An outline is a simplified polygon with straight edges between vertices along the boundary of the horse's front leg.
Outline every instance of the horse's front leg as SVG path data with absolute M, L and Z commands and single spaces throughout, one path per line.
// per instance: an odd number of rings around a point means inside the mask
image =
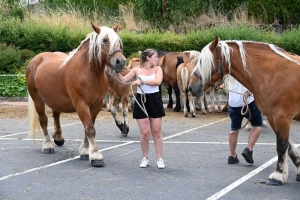
M 215 94 L 214 89 L 210 88 L 210 93 L 211 105 L 209 111 L 209 113 L 213 113 L 215 109 L 215 102 L 214 104 L 215 97 L 214 99 Z
M 123 99 L 122 100 L 122 112 L 124 120 L 123 129 L 122 134 L 121 132 L 121 136 L 122 136 L 126 137 L 129 131 L 129 127 L 128 112 L 128 107 L 129 103 L 128 101 L 129 97 L 127 96 Z
M 221 103 L 221 95 L 219 89 L 216 89 L 215 93 L 215 97 L 217 101 L 218 108 L 217 112 L 220 113 L 222 112 Z
M 290 122 L 278 116 L 279 120 L 275 120 L 273 124 L 271 122 L 273 130 L 275 131 L 277 143 L 277 149 L 278 159 L 275 171 L 269 176 L 269 180 L 266 184 L 273 185 L 280 185 L 286 182 L 288 175 L 287 153 L 287 149 L 289 145 L 289 140 L 288 142 L 289 136 Z
M 84 138 L 82 143 L 79 148 L 80 157 L 86 157 L 87 149 L 88 149 L 89 160 L 92 166 L 95 167 L 101 167 L 105 165 L 103 159 L 102 153 L 98 150 L 98 148 L 96 144 L 96 140 L 95 135 L 96 137 L 96 131 L 94 125 L 95 119 L 97 115 L 100 111 L 102 106 L 102 102 L 101 101 L 101 105 L 97 107 L 96 106 L 94 112 L 90 112 L 90 108 L 86 106 L 80 106 L 76 107 L 76 110 L 84 126 L 85 132 Z
M 204 95 L 201 96 L 200 99 L 201 104 L 202 114 L 205 115 L 207 114 L 205 107 L 205 102 L 204 104 L 205 99 L 205 95 L 204 97 L 205 93 Z
M 112 104 L 111 109 L 111 113 L 114 118 L 116 125 L 121 131 L 121 136 L 123 133 L 124 129 L 124 125 L 120 119 L 119 118 L 117 112 L 117 108 L 120 102 L 120 100 L 116 98 L 114 98 L 114 102 Z
M 61 146 L 63 145 L 65 141 L 62 135 L 62 132 L 60 124 L 60 112 L 57 112 L 53 110 L 52 109 L 53 115 L 52 114 L 54 121 L 54 127 L 52 132 L 52 136 L 54 140 L 54 142 L 57 146 Z

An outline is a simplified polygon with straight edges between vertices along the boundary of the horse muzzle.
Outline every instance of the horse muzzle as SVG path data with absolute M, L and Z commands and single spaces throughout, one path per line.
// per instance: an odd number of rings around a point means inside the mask
M 126 63 L 126 59 L 118 58 L 114 61 L 116 62 L 111 66 L 115 66 L 112 68 L 114 69 L 116 73 L 120 73 L 124 68 Z

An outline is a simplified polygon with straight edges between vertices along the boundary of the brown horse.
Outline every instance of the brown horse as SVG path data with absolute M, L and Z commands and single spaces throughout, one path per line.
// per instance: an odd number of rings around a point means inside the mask
M 285 51 L 271 44 L 247 41 L 221 41 L 217 36 L 214 40 L 201 50 L 201 54 L 190 81 L 189 90 L 193 93 L 203 92 L 207 84 L 213 84 L 222 79 L 224 74 L 229 74 L 246 87 L 254 95 L 257 106 L 266 117 L 270 125 L 276 134 L 278 159 L 276 168 L 274 172 L 270 174 L 268 184 L 279 185 L 287 181 L 288 175 L 287 153 L 296 166 L 297 181 L 300 181 L 300 153 L 294 146 L 289 139 L 289 135 L 291 120 L 295 120 L 300 121 L 300 94 L 298 90 L 300 75 L 300 57 Z
M 105 69 L 105 73 L 108 79 L 109 86 L 108 90 L 109 98 L 108 111 L 110 111 L 115 120 L 115 122 L 117 126 L 121 131 L 121 135 L 122 137 L 126 137 L 129 131 L 128 109 L 130 94 L 131 94 L 130 87 L 131 85 L 127 84 L 123 84 L 119 82 L 116 78 L 112 69 L 108 67 Z M 122 123 L 118 116 L 117 111 L 117 109 L 120 103 L 122 104 L 122 112 L 124 119 L 124 123 Z M 124 76 L 130 72 L 130 69 L 126 66 L 122 72 L 121 71 L 122 76 Z
M 177 67 L 182 63 L 187 63 L 189 60 L 188 56 L 182 52 L 169 52 L 162 55 L 159 59 L 159 64 L 161 67 L 163 71 L 163 80 L 162 82 L 168 85 L 168 89 L 169 101 L 167 108 L 173 108 L 172 91 L 173 88 L 176 98 L 176 105 L 174 109 L 174 112 L 180 112 L 181 108 L 180 97 L 180 91 L 177 82 Z
M 122 52 L 122 41 L 116 33 L 118 25 L 112 28 L 95 26 L 92 22 L 93 32 L 87 35 L 80 45 L 68 55 L 63 53 L 55 53 L 47 52 L 39 54 L 32 59 L 28 66 L 26 76 L 29 95 L 29 107 L 31 123 L 31 135 L 35 133 L 37 118 L 44 133 L 44 139 L 42 149 L 43 154 L 54 153 L 54 147 L 49 137 L 47 128 L 48 120 L 45 111 L 45 104 L 52 109 L 54 121 L 54 126 L 52 136 L 56 145 L 60 146 L 64 144 L 59 116 L 61 112 L 77 112 L 79 117 L 83 124 L 85 132 L 81 146 L 79 148 L 79 153 L 82 160 L 89 159 L 93 167 L 104 166 L 102 153 L 98 149 L 95 141 L 96 131 L 94 126 L 95 120 L 102 107 L 103 98 L 108 88 L 108 82 L 104 72 L 105 66 L 108 66 L 117 72 L 121 72 L 125 65 L 126 60 Z
M 183 110 L 185 118 L 186 117 L 188 117 L 187 111 L 188 111 L 186 104 L 186 98 L 188 98 L 189 106 L 192 117 L 196 117 L 195 102 L 195 97 L 191 95 L 191 94 L 188 90 L 189 78 L 195 66 L 194 64 L 190 63 L 183 63 L 179 65 L 177 69 L 177 82 L 179 87 L 182 100 L 184 108 Z

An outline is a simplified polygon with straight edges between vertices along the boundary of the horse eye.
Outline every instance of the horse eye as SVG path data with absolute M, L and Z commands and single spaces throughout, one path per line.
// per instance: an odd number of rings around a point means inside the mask
M 102 42 L 106 44 L 110 42 L 109 41 L 108 39 L 103 39 L 103 41 Z

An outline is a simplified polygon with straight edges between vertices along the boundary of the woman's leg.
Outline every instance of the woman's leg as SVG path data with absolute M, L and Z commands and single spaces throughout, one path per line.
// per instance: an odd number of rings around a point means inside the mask
M 140 141 L 143 157 L 144 157 L 148 158 L 149 144 L 149 140 L 151 131 L 150 126 L 150 122 L 149 118 L 146 118 L 142 119 L 137 119 L 137 121 L 140 131 Z
M 156 153 L 157 159 L 158 161 L 161 157 L 162 158 L 163 143 L 162 134 L 161 127 L 162 129 L 162 118 L 150 118 L 151 126 L 152 135 L 154 142 Z

